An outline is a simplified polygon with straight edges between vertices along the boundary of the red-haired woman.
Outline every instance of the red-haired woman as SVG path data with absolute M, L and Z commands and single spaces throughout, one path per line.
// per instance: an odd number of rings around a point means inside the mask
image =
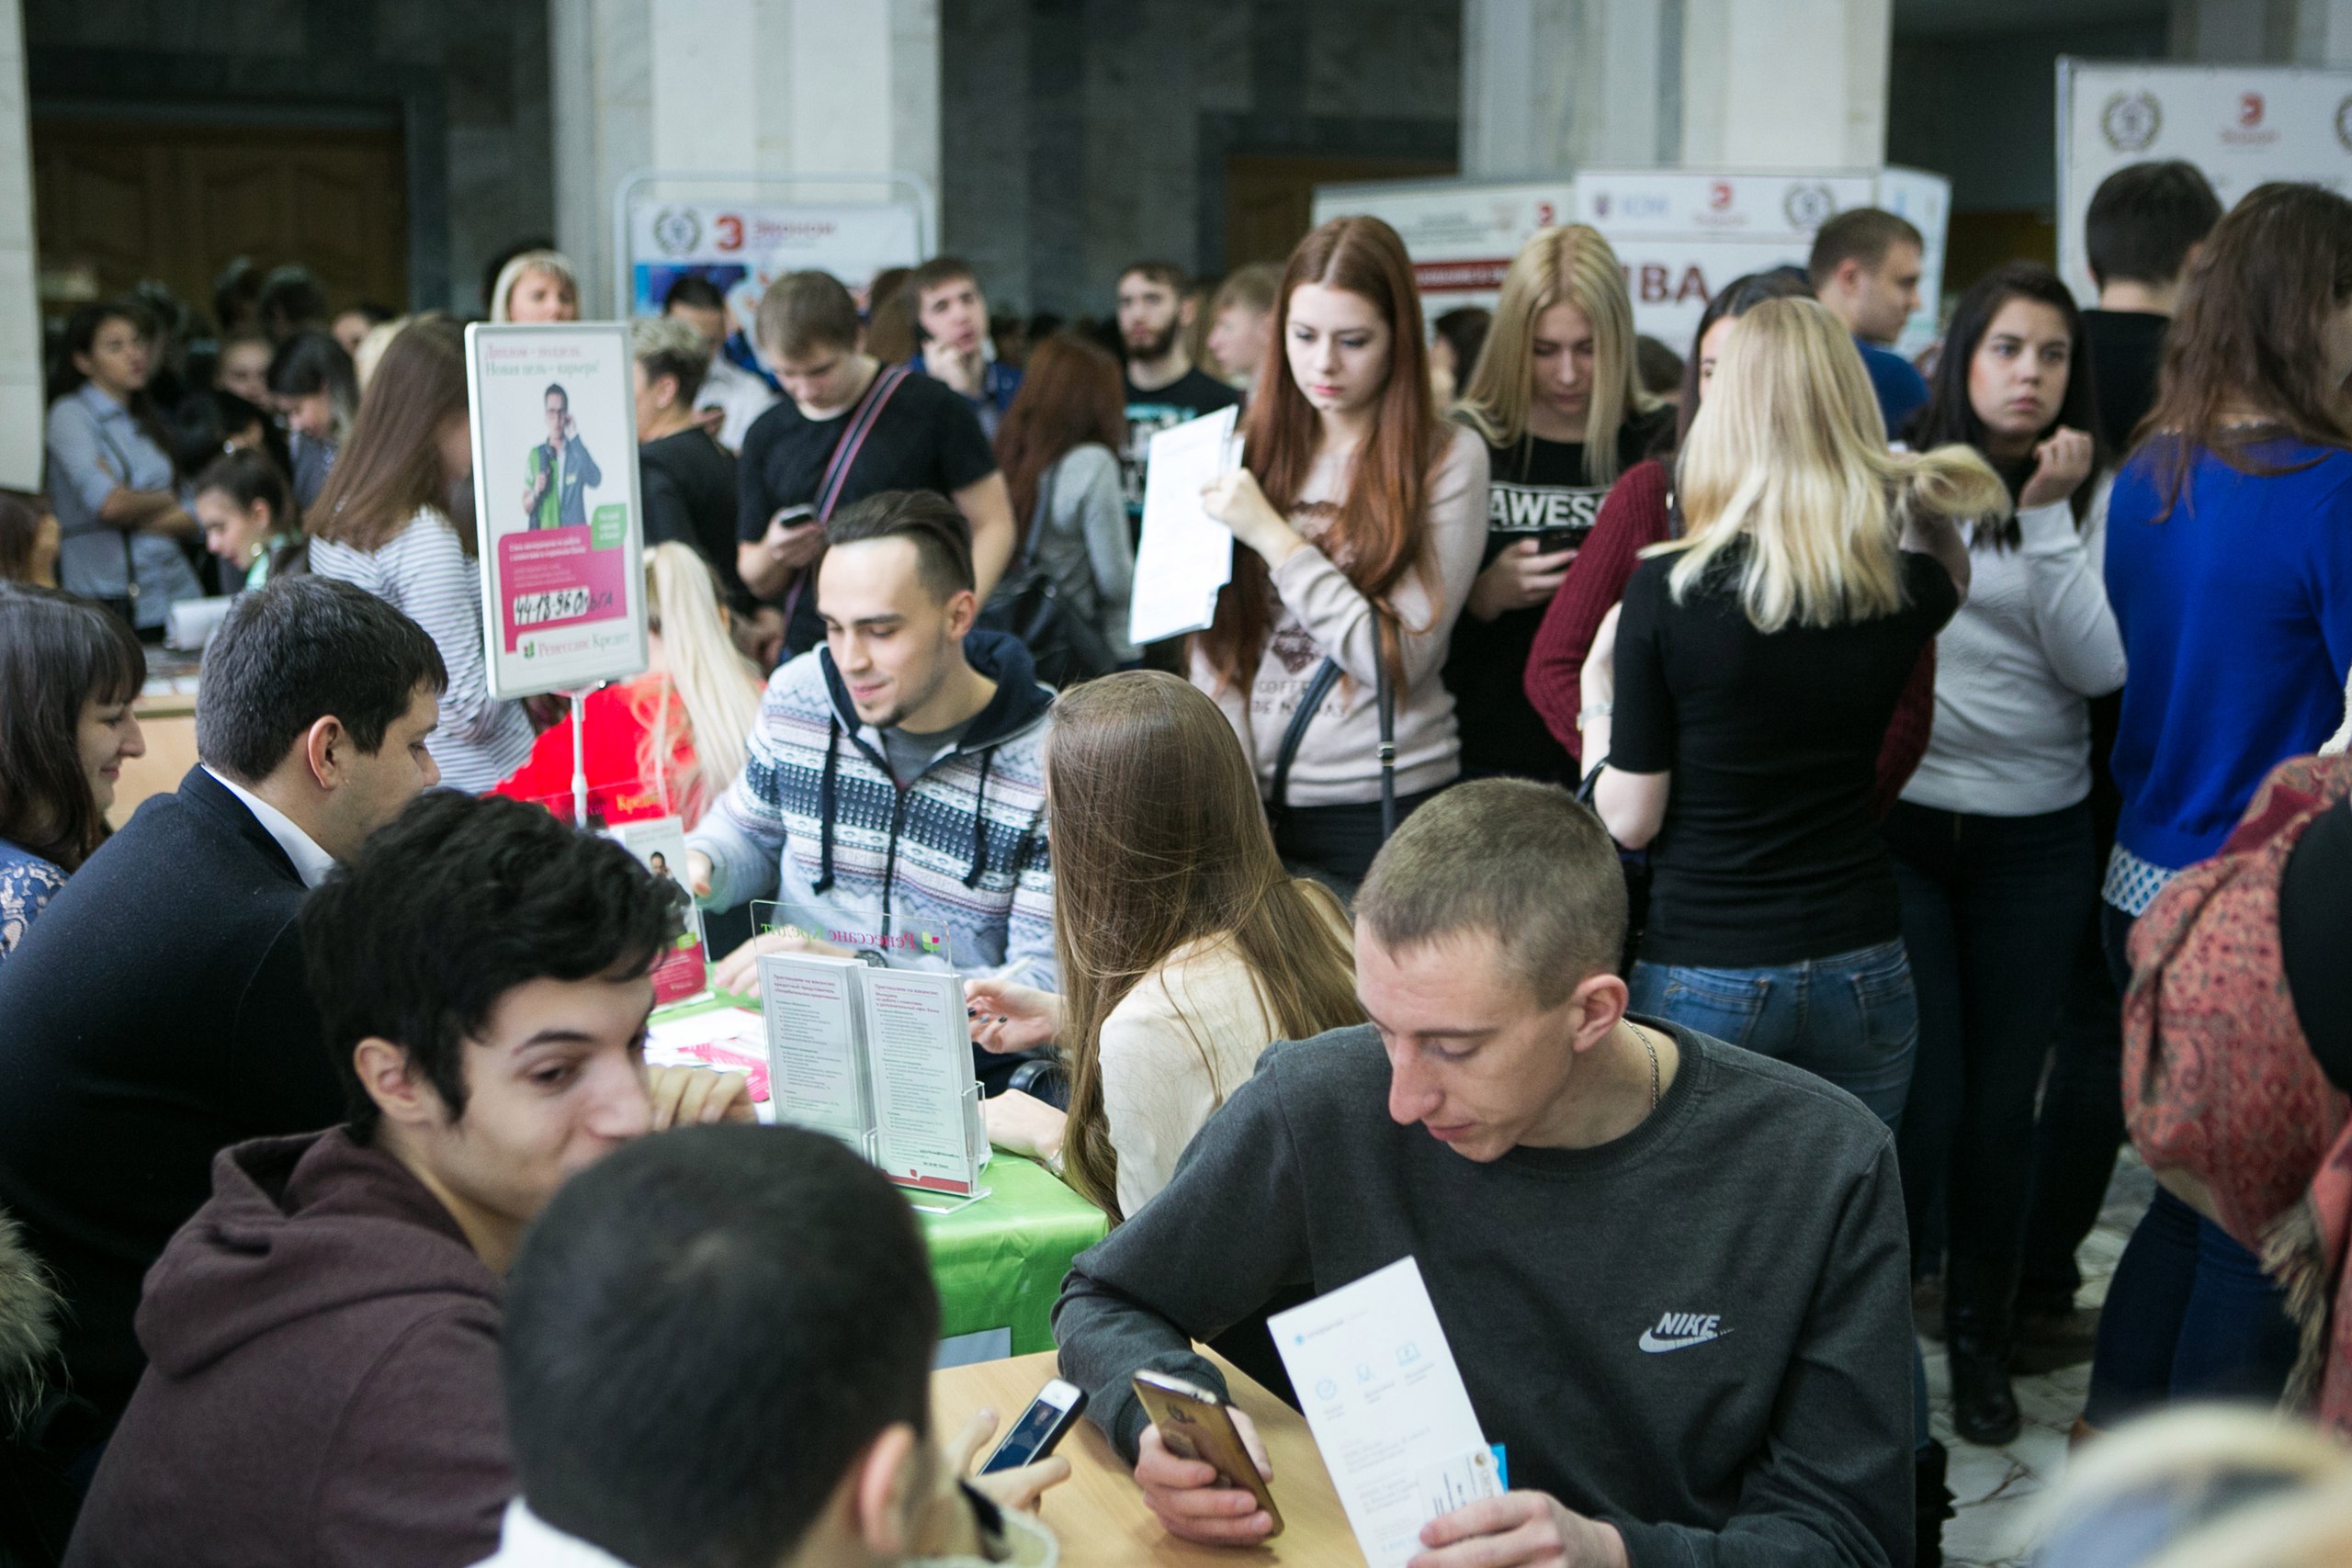
M 1137 656 L 1127 634 L 1135 561 L 1134 544 L 1123 499 L 1117 454 L 1125 448 L 1127 431 L 1120 363 L 1101 347 L 1075 336 L 1057 334 L 1033 348 L 1021 384 L 993 441 L 1009 490 L 1017 533 L 1016 554 L 1035 561 L 1050 578 L 1062 603 L 1098 629 L 1105 644 L 1123 663 Z
M 1383 785 L 1376 689 L 1384 673 L 1395 691 L 1394 787 L 1398 819 L 1460 773 L 1453 702 L 1439 677 L 1453 627 L 1478 573 L 1487 531 L 1487 450 L 1473 432 L 1440 420 L 1432 404 L 1419 303 L 1402 241 L 1377 219 L 1339 218 L 1313 231 L 1290 255 L 1275 306 L 1274 343 L 1247 417 L 1243 467 L 1207 488 L 1206 507 L 1241 544 L 1211 626 L 1193 640 L 1191 675 L 1224 709 L 1253 762 L 1285 862 L 1351 895 L 1383 840 Z M 1320 689 L 1303 727 L 1293 720 Z

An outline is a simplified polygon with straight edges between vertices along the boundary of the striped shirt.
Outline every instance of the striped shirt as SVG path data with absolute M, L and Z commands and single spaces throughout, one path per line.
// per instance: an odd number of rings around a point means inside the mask
M 428 508 L 375 552 L 322 539 L 312 542 L 310 558 L 312 572 L 363 588 L 407 614 L 433 638 L 447 670 L 448 684 L 440 700 L 438 728 L 426 744 L 441 773 L 441 786 L 471 794 L 484 794 L 528 760 L 536 734 L 522 702 L 495 700 L 489 694 L 479 566 L 467 556 L 456 533 L 442 514 Z

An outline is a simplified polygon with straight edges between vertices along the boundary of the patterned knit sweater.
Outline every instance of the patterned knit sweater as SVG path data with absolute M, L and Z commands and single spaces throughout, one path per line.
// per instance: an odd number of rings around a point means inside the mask
M 888 769 L 880 730 L 859 720 L 828 651 L 820 647 L 780 667 L 769 682 L 743 772 L 688 839 L 712 863 L 711 908 L 771 898 L 839 926 L 871 931 L 887 907 L 896 931 L 944 924 L 952 938 L 955 967 L 968 975 L 1020 970 L 1023 982 L 1052 989 L 1056 982 L 1042 754 L 1054 693 L 1036 682 L 1027 649 L 1008 635 L 974 630 L 964 643 L 967 662 L 998 683 L 998 691 L 953 748 L 944 750 L 903 793 Z

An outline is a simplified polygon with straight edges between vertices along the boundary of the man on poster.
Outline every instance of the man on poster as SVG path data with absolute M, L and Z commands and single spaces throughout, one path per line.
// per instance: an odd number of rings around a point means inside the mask
M 535 529 L 586 525 L 585 491 L 602 483 L 601 470 L 580 440 L 568 393 L 560 382 L 548 385 L 544 399 L 548 440 L 533 448 L 526 458 L 524 503 L 528 527 Z

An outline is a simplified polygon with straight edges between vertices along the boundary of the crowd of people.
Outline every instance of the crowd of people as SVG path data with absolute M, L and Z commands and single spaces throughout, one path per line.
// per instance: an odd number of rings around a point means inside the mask
M 1411 1256 L 1511 1490 L 1430 1522 L 1417 1564 L 1934 1563 L 1950 1504 L 1918 1336 L 1947 1346 L 1951 1429 L 1983 1446 L 2019 1432 L 2013 1373 L 2090 1362 L 2079 1438 L 2203 1397 L 2283 1403 L 2352 1431 L 2352 1336 L 2333 1314 L 2346 1243 L 2352 767 L 2322 750 L 2352 729 L 2352 202 L 2312 185 L 2262 186 L 2227 212 L 2187 164 L 2112 175 L 2088 208 L 2095 309 L 2030 261 L 1974 279 L 1915 363 L 1892 346 L 1917 310 L 1922 239 L 1891 212 L 1838 213 L 1800 265 L 1726 282 L 1682 355 L 1639 336 L 1619 259 L 1592 228 L 1544 229 L 1510 263 L 1494 309 L 1425 318 L 1404 243 L 1375 218 L 1341 218 L 1211 287 L 1158 260 L 1125 268 L 1101 324 L 995 320 L 975 269 L 946 255 L 869 284 L 787 273 L 741 318 L 708 279 L 684 275 L 630 331 L 651 663 L 583 708 L 490 694 L 461 322 L 329 302 L 300 269 L 225 276 L 203 355 L 137 299 L 82 308 L 62 333 L 44 495 L 0 498 L 0 1562 L 1051 1562 L 1033 1506 L 1065 1461 L 966 1480 L 980 1436 L 932 1431 L 925 1380 L 940 1320 L 919 1233 L 882 1177 L 827 1138 L 762 1129 L 738 1075 L 643 1064 L 653 968 L 700 904 L 717 990 L 751 989 L 754 899 L 844 919 L 888 908 L 951 935 L 991 1142 L 1045 1165 L 1107 1218 L 1054 1309 L 1061 1368 L 1170 1535 L 1248 1546 L 1276 1528 L 1254 1494 L 1165 1443 L 1129 1388 L 1140 1369 L 1225 1387 L 1204 1342 L 1281 1390 L 1266 1315 Z M 1151 435 L 1238 403 L 1239 458 L 1200 499 L 1234 538 L 1232 579 L 1201 632 L 1138 647 L 1127 624 Z M 150 656 L 175 604 L 229 599 L 204 654 L 189 774 L 109 829 Z M 2163 1183 L 2097 1310 L 2074 1264 L 2129 1134 Z M 2220 1506 L 2149 1510 L 2146 1473 L 2098 1470 L 2044 1561 L 2113 1563 L 2081 1520 L 2132 1510 L 2154 1544 L 2211 1525 Z M 493 321 L 578 320 L 574 269 L 551 248 L 518 247 L 486 281 Z M 681 818 L 688 862 L 674 883 L 569 819 L 576 747 L 597 824 Z M 2301 1477 L 2325 1466 L 2255 1455 L 2241 1470 Z

